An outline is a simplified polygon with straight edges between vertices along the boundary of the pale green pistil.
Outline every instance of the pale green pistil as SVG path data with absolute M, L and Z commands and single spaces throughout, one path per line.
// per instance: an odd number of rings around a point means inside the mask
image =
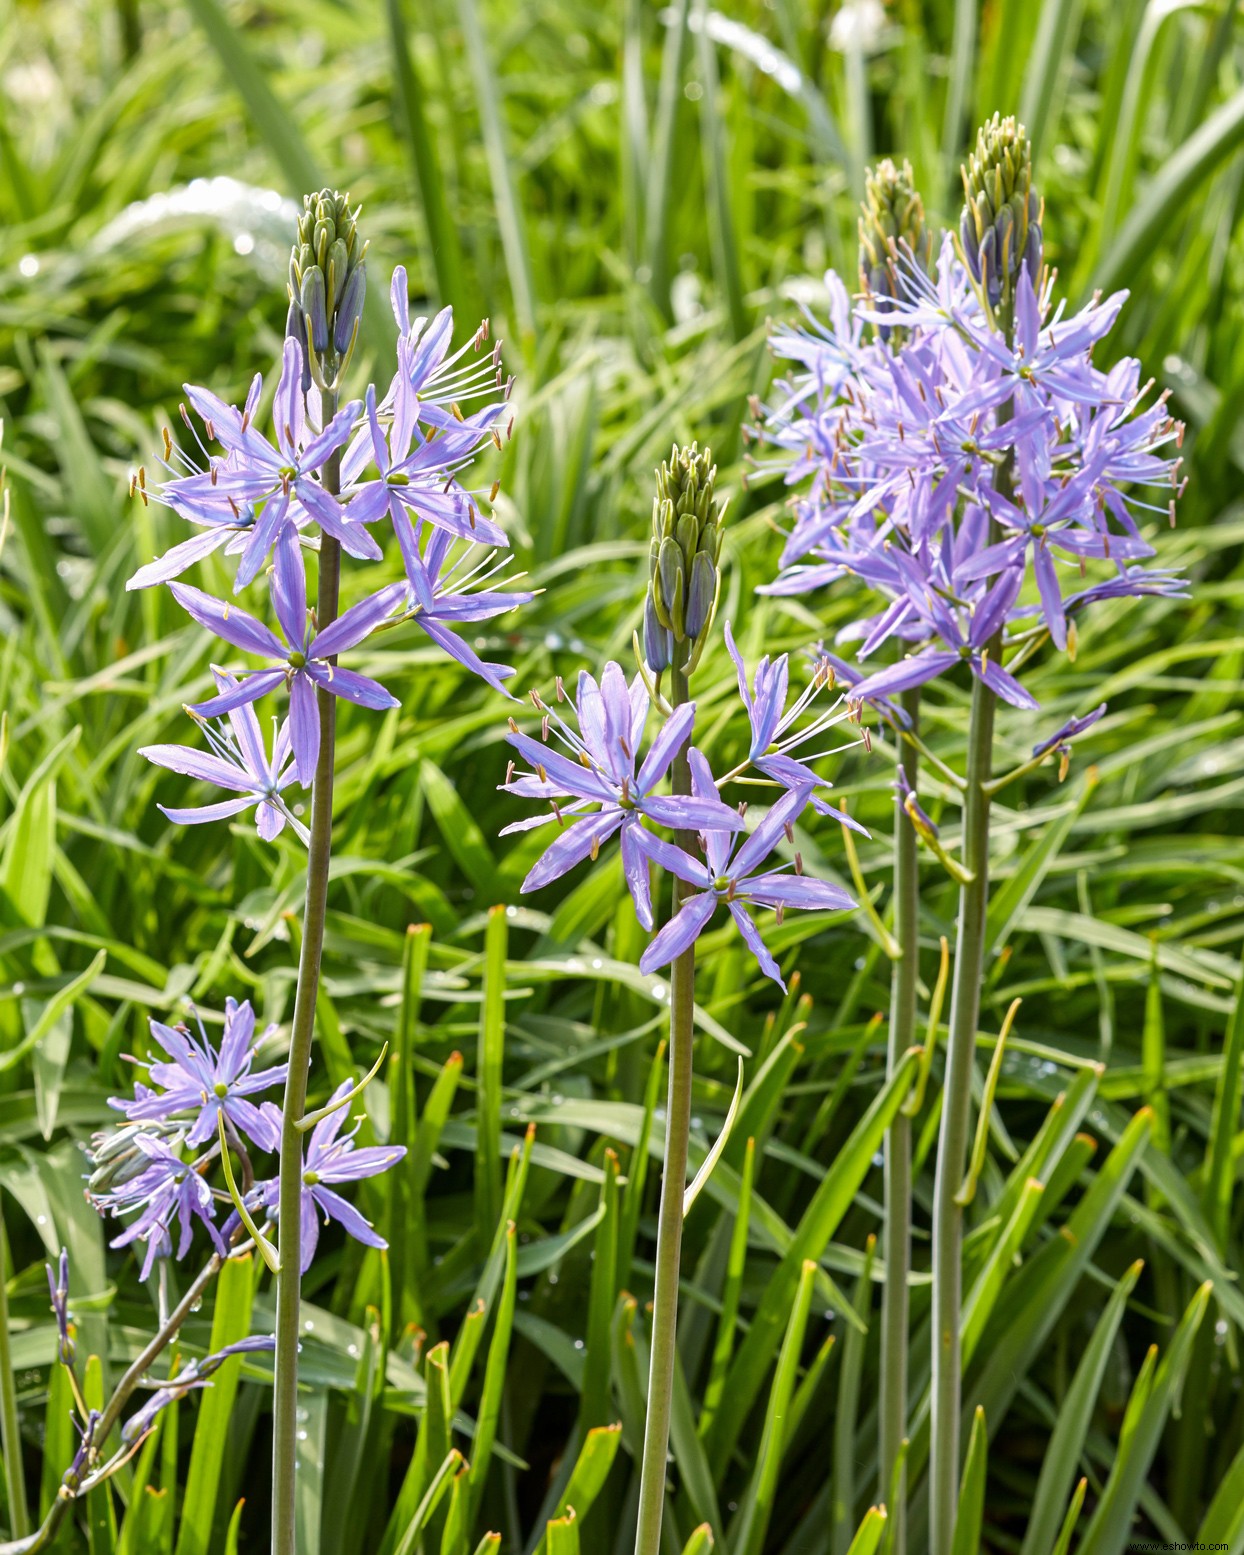
M 289 654 L 288 661 L 291 666 L 296 669 L 301 669 L 307 664 L 306 655 L 300 651 L 294 651 Z

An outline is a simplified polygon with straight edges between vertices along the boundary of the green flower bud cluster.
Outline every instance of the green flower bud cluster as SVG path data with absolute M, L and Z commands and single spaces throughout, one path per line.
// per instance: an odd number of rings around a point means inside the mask
M 300 341 L 304 351 L 304 393 L 313 380 L 323 389 L 333 389 L 348 363 L 357 336 L 366 290 L 365 244 L 360 237 L 358 223 L 359 209 L 351 210 L 348 196 L 326 189 L 305 198 L 291 254 L 288 283 L 290 303 L 286 334 Z
M 94 1168 L 87 1181 L 88 1196 L 116 1190 L 148 1169 L 152 1161 L 137 1142 L 140 1135 L 170 1138 L 179 1131 L 168 1123 L 153 1121 L 127 1122 L 111 1130 L 94 1134 L 90 1151 L 90 1159 Z
M 915 187 L 912 167 L 906 159 L 900 167 L 886 157 L 866 173 L 866 200 L 862 202 L 858 226 L 861 281 L 864 289 L 877 299 L 898 297 L 897 260 L 907 253 L 927 272 L 930 264 L 932 233 L 926 225 L 922 199 Z
M 650 551 L 650 576 L 644 618 L 644 654 L 650 667 L 656 674 L 677 662 L 684 673 L 690 673 L 698 662 L 714 619 L 720 583 L 719 563 L 725 505 L 715 499 L 716 470 L 709 447 L 702 450 L 694 443 L 688 448 L 673 447 L 670 458 L 657 470 Z
M 964 259 L 975 281 L 981 300 L 991 315 L 999 311 L 1008 330 L 1013 314 L 1015 283 L 1022 268 L 1039 292 L 1043 265 L 1042 204 L 1032 185 L 1031 146 L 1023 126 L 1013 118 L 995 117 L 980 129 L 975 150 L 961 170 L 966 198 L 959 233 Z

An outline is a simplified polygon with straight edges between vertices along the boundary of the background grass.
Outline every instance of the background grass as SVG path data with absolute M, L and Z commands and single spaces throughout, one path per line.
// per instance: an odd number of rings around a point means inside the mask
M 861 607 L 849 589 L 810 603 L 753 598 L 775 563 L 781 488 L 740 481 L 748 398 L 768 385 L 767 319 L 791 319 L 828 263 L 854 274 L 854 203 L 874 155 L 909 155 L 933 216 L 956 219 L 957 160 L 976 118 L 1019 109 L 1037 137 L 1048 253 L 1073 301 L 1102 284 L 1134 293 L 1107 352 L 1139 354 L 1187 421 L 1188 492 L 1160 559 L 1190 569 L 1192 599 L 1101 609 L 1071 662 L 1050 656 L 1031 678 L 1048 714 L 1005 717 L 1000 736 L 1017 758 L 1068 714 L 1110 700 L 1064 786 L 1044 767 L 1000 806 L 984 1041 L 1022 994 L 967 1245 L 981 1328 L 964 1395 L 988 1422 L 982 1550 L 1050 1551 L 1076 1481 L 1088 1481 L 1073 1548 L 1121 1551 L 1129 1531 L 1244 1542 L 1238 1267 L 1241 1025 L 1231 1025 L 1244 909 L 1241 569 L 1241 39 L 1233 6 L 1075 0 L 822 8 L 795 0 L 675 5 L 307 0 L 3 4 L 0 49 L 0 401 L 12 507 L 0 568 L 0 702 L 6 721 L 0 853 L 0 1156 L 18 1401 L 30 1497 L 48 1499 L 72 1450 L 40 1262 L 67 1240 L 84 1351 L 113 1373 L 150 1325 L 151 1300 L 81 1200 L 82 1140 L 144 1046 L 146 1017 L 250 995 L 265 1021 L 289 1018 L 301 857 L 236 825 L 174 833 L 154 808 L 185 785 L 146 766 L 135 747 L 184 734 L 179 707 L 203 686 L 209 649 L 166 597 L 126 595 L 122 580 L 176 535 L 169 515 L 125 498 L 130 469 L 151 459 L 187 379 L 235 396 L 276 357 L 285 312 L 283 199 L 330 181 L 361 199 L 372 244 L 365 356 L 387 349 L 383 278 L 405 261 L 416 292 L 492 318 L 516 377 L 516 437 L 496 467 L 515 550 L 545 593 L 486 642 L 529 688 L 627 654 L 642 592 L 652 468 L 673 438 L 712 442 L 732 504 L 723 605 L 752 658 L 833 633 Z M 567 1503 L 548 1549 L 624 1550 L 641 1418 L 659 1120 L 662 983 L 632 970 L 642 942 L 612 859 L 531 901 L 516 891 L 538 843 L 501 841 L 504 711 L 494 696 L 410 639 L 369 656 L 404 706 L 383 720 L 345 710 L 317 1095 L 395 1042 L 386 1084 L 367 1091 L 368 1128 L 412 1146 L 405 1170 L 366 1186 L 360 1202 L 394 1242 L 386 1261 L 328 1234 L 311 1277 L 301 1515 L 307 1552 L 394 1550 L 452 1446 L 473 1465 L 450 1464 L 422 1548 L 468 1555 L 491 1527 L 508 1553 L 530 1548 Z M 889 966 L 869 921 L 806 916 L 770 933 L 802 980 L 780 1006 L 724 930 L 702 975 L 695 1134 L 702 1152 L 721 1125 L 744 1046 L 746 1106 L 719 1170 L 689 1221 L 673 1526 L 681 1542 L 706 1521 L 731 1553 L 843 1551 L 868 1507 L 889 1495 L 875 1477 L 877 1146 Z M 60 1543 L 65 1550 L 259 1551 L 266 1541 L 266 1388 L 249 1368 L 236 1395 L 187 1404 Z M 890 755 L 845 759 L 838 786 L 874 834 L 859 862 L 879 914 L 887 911 Z M 187 1350 L 271 1319 L 267 1282 L 235 1275 L 186 1334 Z M 705 745 L 727 757 L 741 742 L 725 653 L 713 650 L 702 671 Z M 920 1117 L 916 1268 L 925 1271 L 936 1082 Z M 923 916 L 930 988 L 955 898 L 930 864 Z M 845 878 L 842 840 L 821 823 L 800 841 L 811 870 Z M 965 697 L 949 689 L 928 738 L 949 760 L 962 742 Z M 921 1435 L 913 1420 L 913 1548 L 921 1538 Z M 916 1365 L 927 1352 L 927 1285 L 913 1289 Z M 931 782 L 925 801 L 955 843 L 956 806 Z M 503 1177 L 530 1121 L 537 1125 L 528 1168 Z M 66 1009 L 49 1002 L 88 969 Z

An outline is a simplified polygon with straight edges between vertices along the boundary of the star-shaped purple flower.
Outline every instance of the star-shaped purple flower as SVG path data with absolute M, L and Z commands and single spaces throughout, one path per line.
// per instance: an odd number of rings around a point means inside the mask
M 483 587 L 505 562 L 505 558 L 494 561 L 492 552 L 468 567 L 471 551 L 451 561 L 455 538 L 445 530 L 432 529 L 425 552 L 420 553 L 418 527 L 404 514 L 394 522 L 409 586 L 406 602 L 407 618 L 425 632 L 441 649 L 506 696 L 511 696 L 502 683 L 516 672 L 510 666 L 484 661 L 459 634 L 463 627 L 501 615 L 534 599 L 532 591 L 497 590 Z
M 405 584 L 391 584 L 351 607 L 326 629 L 316 632 L 308 618 L 305 575 L 295 535 L 288 530 L 277 547 L 271 583 L 271 601 L 287 642 L 250 614 L 188 585 L 172 584 L 174 597 L 198 623 L 241 650 L 279 662 L 280 666 L 250 673 L 233 688 L 193 708 L 202 718 L 224 715 L 285 683 L 290 693 L 289 730 L 298 780 L 306 786 L 312 781 L 319 753 L 320 725 L 315 695 L 317 687 L 365 707 L 381 710 L 398 706 L 397 699 L 374 680 L 329 662 L 337 655 L 361 642 L 398 607 L 405 593 Z
M 648 974 L 668 964 L 692 945 L 710 922 L 720 904 L 725 904 L 762 971 L 783 988 L 787 987 L 746 906 L 774 908 L 780 913 L 787 907 L 832 910 L 851 909 L 856 903 L 842 888 L 801 875 L 797 854 L 794 874 L 783 868 L 761 868 L 808 803 L 812 787 L 805 785 L 787 792 L 770 808 L 757 828 L 734 851 L 735 840 L 728 832 L 712 829 L 704 831 L 705 861 L 643 830 L 636 835 L 639 848 L 652 860 L 697 889 L 654 938 L 640 960 L 640 970 Z M 703 756 L 694 749 L 690 754 L 693 789 L 700 797 L 715 792 L 715 780 Z
M 830 678 L 818 664 L 812 680 L 788 710 L 789 660 L 787 653 L 772 662 L 766 654 L 757 665 L 753 686 L 749 687 L 745 663 L 736 645 L 729 621 L 724 627 L 726 646 L 736 667 L 740 694 L 748 715 L 752 735 L 748 755 L 750 765 L 786 789 L 805 789 L 816 812 L 830 816 L 866 837 L 868 832 L 848 815 L 817 796 L 814 789 L 831 784 L 791 753 L 837 724 L 851 720 L 850 708 L 841 696 L 801 729 L 797 722 Z
M 230 710 L 227 721 L 215 726 L 205 720 L 201 723 L 212 750 L 207 752 L 183 745 L 161 744 L 140 748 L 138 753 L 163 768 L 236 792 L 239 797 L 201 806 L 183 808 L 157 807 L 175 824 L 198 824 L 225 818 L 257 806 L 256 820 L 259 836 L 269 842 L 279 835 L 288 821 L 305 843 L 307 830 L 291 813 L 280 794 L 296 779 L 288 720 L 281 725 L 274 738 L 272 755 L 269 760 L 254 707 L 248 703 Z M 214 675 L 221 694 L 238 689 L 237 678 L 217 668 Z
M 151 1020 L 150 1032 L 171 1061 L 156 1060 L 148 1068 L 154 1087 L 139 1086 L 134 1100 L 110 1102 L 132 1122 L 147 1123 L 177 1121 L 183 1126 L 192 1117 L 185 1143 L 196 1148 L 217 1137 L 219 1113 L 263 1150 L 275 1150 L 280 1134 L 250 1096 L 284 1083 L 288 1067 L 285 1063 L 255 1072 L 252 1068 L 260 1043 L 276 1034 L 272 1025 L 255 1041 L 255 1015 L 249 1000 L 239 1004 L 231 997 L 226 1000 L 224 1028 L 218 1052 L 202 1030 L 198 1041 L 184 1025 L 173 1027 Z
M 512 767 L 503 788 L 515 796 L 549 800 L 553 814 L 507 825 L 502 836 L 555 821 L 562 828 L 568 815 L 576 817 L 545 852 L 523 881 L 522 892 L 540 890 L 589 856 L 595 859 L 602 844 L 620 831 L 624 871 L 640 923 L 649 930 L 653 923 L 647 860 L 638 843 L 644 817 L 666 827 L 694 830 L 711 827 L 726 831 L 741 830 L 742 820 L 712 792 L 689 796 L 661 796 L 654 792 L 694 727 L 695 705 L 691 702 L 674 710 L 636 770 L 649 708 L 649 695 L 639 675 L 629 688 L 619 664 L 608 663 L 599 684 L 585 670 L 580 676 L 576 700 L 578 731 L 547 709 L 545 733 L 555 732 L 572 754 L 565 756 L 512 726 L 506 739 L 530 765 L 533 773 L 513 776 Z
M 228 405 L 210 390 L 186 384 L 186 395 L 207 426 L 208 432 L 225 450 L 224 458 L 210 458 L 208 469 L 166 482 L 158 496 L 182 516 L 206 531 L 177 546 L 136 573 L 127 586 L 137 588 L 168 581 L 221 546 L 241 551 L 234 589 L 239 590 L 259 574 L 287 521 L 299 529 L 312 520 L 360 559 L 378 559 L 382 552 L 365 530 L 347 523 L 340 504 L 318 478 L 326 462 L 347 443 L 359 420 L 361 402 L 349 402 L 318 435 L 308 432 L 298 343 L 287 338 L 274 405 L 275 442 L 260 434 L 253 421 L 261 381 L 257 376 L 243 411 Z
M 368 1246 L 383 1250 L 388 1244 L 359 1212 L 335 1191 L 336 1186 L 377 1175 L 404 1157 L 406 1148 L 398 1146 L 356 1148 L 354 1142 L 360 1123 L 344 1135 L 340 1131 L 349 1111 L 343 1105 L 314 1125 L 303 1162 L 301 1200 L 301 1272 L 305 1274 L 316 1252 L 319 1234 L 318 1210 L 326 1219 L 340 1223 L 349 1235 Z M 254 1191 L 255 1200 L 273 1212 L 278 1207 L 279 1183 L 276 1179 L 258 1185 Z M 350 1091 L 354 1083 L 347 1078 L 333 1093 L 332 1101 L 338 1101 Z M 266 1108 L 278 1121 L 280 1112 L 269 1104 Z

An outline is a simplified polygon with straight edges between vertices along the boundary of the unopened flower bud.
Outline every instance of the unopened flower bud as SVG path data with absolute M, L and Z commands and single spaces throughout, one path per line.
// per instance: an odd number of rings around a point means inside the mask
M 643 631 L 643 647 L 646 661 L 653 673 L 660 674 L 672 663 L 673 646 L 672 632 L 659 621 L 653 595 L 654 590 L 649 589 L 645 604 Z
M 334 333 L 334 345 L 340 355 L 344 355 L 349 351 L 353 341 L 355 331 L 362 314 L 366 285 L 366 267 L 360 264 L 352 270 L 338 303 Z
M 322 355 L 328 347 L 328 318 L 324 272 L 316 265 L 304 271 L 301 279 L 300 303 L 301 309 L 310 326 L 310 339 L 312 350 Z
M 962 169 L 965 203 L 959 226 L 959 239 L 965 261 L 988 313 L 999 313 L 1002 328 L 1009 332 L 1013 320 L 1015 289 L 1019 274 L 1025 273 L 1036 292 L 1040 290 L 1043 265 L 1042 202 L 1032 187 L 1031 146 L 1024 129 L 1015 119 L 995 116 L 978 133 L 976 148 Z
M 931 252 L 931 234 L 926 225 L 922 199 L 916 189 L 911 164 L 905 160 L 900 168 L 887 157 L 866 173 L 866 196 L 858 222 L 860 269 L 863 285 L 876 301 L 898 298 L 900 266 L 913 264 L 928 272 Z
M 657 492 L 653 507 L 650 578 L 644 618 L 645 653 L 651 668 L 657 673 L 672 662 L 676 643 L 690 645 L 679 655 L 685 673 L 696 665 L 712 624 L 719 586 L 719 563 L 724 505 L 715 501 L 715 468 L 710 450 L 693 445 L 688 449 L 673 448 L 670 459 L 657 471 Z
M 354 341 L 365 294 L 365 257 L 367 245 L 358 232 L 358 210 L 349 208 L 348 196 L 327 189 L 305 197 L 291 256 L 289 284 L 291 302 L 298 303 L 311 330 L 311 353 L 307 364 L 311 376 L 325 388 L 335 388 L 345 367 Z

